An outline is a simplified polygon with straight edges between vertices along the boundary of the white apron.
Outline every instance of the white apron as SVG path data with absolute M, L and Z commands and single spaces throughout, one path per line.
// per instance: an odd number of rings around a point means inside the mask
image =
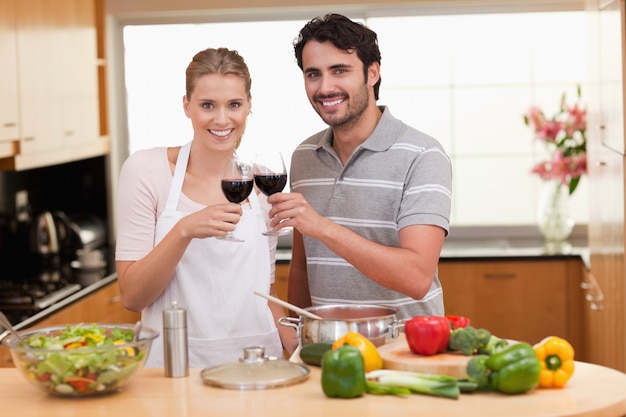
M 203 368 L 229 362 L 234 362 L 243 357 L 243 347 L 259 345 L 265 346 L 266 355 L 280 357 L 284 354 L 273 317 L 266 300 L 253 294 L 254 289 L 268 294 L 270 286 L 270 257 L 267 237 L 261 235 L 266 227 L 255 191 L 249 195 L 250 208 L 244 203 L 242 216 L 234 232 L 237 237 L 242 238 L 246 242 L 233 242 L 220 240 L 215 238 L 193 239 L 181 259 L 167 288 L 151 305 L 142 311 L 142 322 L 162 333 L 162 311 L 176 301 L 178 306 L 187 310 L 189 361 L 190 368 Z M 188 213 L 178 212 L 177 208 L 185 175 L 191 142 L 181 148 L 177 161 L 166 207 L 156 224 L 155 245 L 168 233 L 177 221 Z M 163 341 L 161 333 L 153 342 L 145 367 L 164 367 Z

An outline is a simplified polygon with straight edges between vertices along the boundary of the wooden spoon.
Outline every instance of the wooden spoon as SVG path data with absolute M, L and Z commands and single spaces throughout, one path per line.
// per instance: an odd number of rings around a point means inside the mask
M 309 318 L 318 320 L 322 320 L 322 317 L 303 309 L 268 294 L 265 294 L 255 290 L 254 292 L 255 294 L 275 303 L 280 305 L 292 311 L 301 315 Z

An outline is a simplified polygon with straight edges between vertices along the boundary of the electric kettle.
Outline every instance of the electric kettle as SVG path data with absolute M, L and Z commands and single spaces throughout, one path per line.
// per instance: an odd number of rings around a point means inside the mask
M 34 217 L 31 225 L 30 236 L 30 248 L 32 252 L 42 256 L 54 256 L 59 254 L 59 238 L 58 233 L 59 231 L 52 212 L 46 211 Z

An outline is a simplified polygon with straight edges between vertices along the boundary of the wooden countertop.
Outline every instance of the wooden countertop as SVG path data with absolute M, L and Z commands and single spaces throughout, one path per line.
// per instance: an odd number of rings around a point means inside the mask
M 309 378 L 303 383 L 286 387 L 255 391 L 226 390 L 205 385 L 199 377 L 200 369 L 191 369 L 187 378 L 165 378 L 161 369 L 145 369 L 131 381 L 125 390 L 108 396 L 77 399 L 54 397 L 39 391 L 25 380 L 15 368 L 0 369 L 0 404 L 3 416 L 40 417 L 44 415 L 63 416 L 83 415 L 92 417 L 118 415 L 138 417 L 233 416 L 277 417 L 368 416 L 389 416 L 422 415 L 431 417 L 444 416 L 510 417 L 555 416 L 626 416 L 626 374 L 605 367 L 577 362 L 575 374 L 564 389 L 556 390 L 538 389 L 526 394 L 515 396 L 494 393 L 464 394 L 457 400 L 418 395 L 413 395 L 408 398 L 368 395 L 355 399 L 330 399 L 325 397 L 320 386 L 320 368 L 313 367 Z

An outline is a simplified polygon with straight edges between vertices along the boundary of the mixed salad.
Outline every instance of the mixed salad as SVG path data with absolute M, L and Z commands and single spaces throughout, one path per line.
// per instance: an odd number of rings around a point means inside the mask
M 93 324 L 68 326 L 56 334 L 38 334 L 27 338 L 25 342 L 31 349 L 42 349 L 46 352 L 25 349 L 20 359 L 21 365 L 29 378 L 38 385 L 51 393 L 65 395 L 88 395 L 113 391 L 121 387 L 135 371 L 139 369 L 148 350 L 149 341 L 145 341 L 144 347 L 140 349 L 141 342 L 128 346 L 113 347 L 117 345 L 126 345 L 134 340 L 134 332 L 132 328 L 124 329 L 118 327 L 104 328 Z

